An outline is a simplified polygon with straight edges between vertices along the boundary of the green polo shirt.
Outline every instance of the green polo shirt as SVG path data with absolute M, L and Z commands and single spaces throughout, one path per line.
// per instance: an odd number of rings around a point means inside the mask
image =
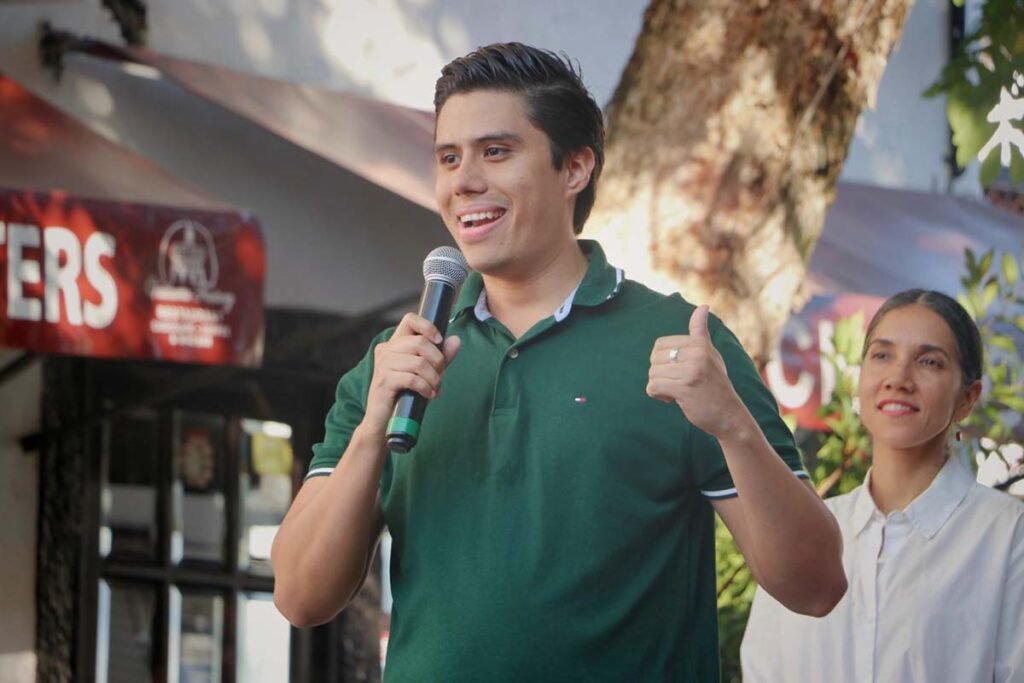
M 389 682 L 715 681 L 719 680 L 713 510 L 708 500 L 736 494 L 718 442 L 691 425 L 675 404 L 664 404 L 645 395 L 650 355 L 656 337 L 686 333 L 694 306 L 677 295 L 663 296 L 627 279 L 608 263 L 596 242 L 579 241 L 591 264 L 582 282 L 561 308 L 517 339 L 487 312 L 481 276 L 471 273 L 458 300 L 448 334 L 461 336 L 462 348 L 443 378 L 441 396 L 429 404 L 418 445 L 406 455 L 390 454 L 381 477 L 381 506 L 393 539 L 391 573 L 394 602 L 385 678 Z M 710 319 L 710 334 L 727 365 L 730 379 L 778 453 L 798 476 L 805 476 L 795 444 L 758 372 L 732 333 L 716 318 Z M 315 446 L 309 476 L 330 473 L 362 418 L 373 362 L 372 348 L 360 364 L 341 379 L 323 443 Z

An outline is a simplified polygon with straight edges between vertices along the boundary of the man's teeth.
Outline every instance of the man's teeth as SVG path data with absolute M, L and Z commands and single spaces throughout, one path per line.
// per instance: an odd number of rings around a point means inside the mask
M 497 211 L 486 211 L 463 215 L 460 220 L 465 224 L 471 224 L 479 221 L 494 220 L 501 216 L 503 212 Z

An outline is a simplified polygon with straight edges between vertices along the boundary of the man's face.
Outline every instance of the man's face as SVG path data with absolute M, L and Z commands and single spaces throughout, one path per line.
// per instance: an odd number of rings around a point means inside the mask
M 576 244 L 572 229 L 572 213 L 575 195 L 580 191 L 580 163 L 569 159 L 560 170 L 553 168 L 548 137 L 530 122 L 519 94 L 490 90 L 452 95 L 444 104 L 437 118 L 435 137 L 435 156 L 437 167 L 436 196 L 441 216 L 472 268 L 484 274 L 508 278 L 524 278 L 543 268 L 563 249 Z

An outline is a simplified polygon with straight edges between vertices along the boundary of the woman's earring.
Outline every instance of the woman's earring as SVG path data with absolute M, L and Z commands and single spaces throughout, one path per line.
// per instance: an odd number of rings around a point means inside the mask
M 955 440 L 959 443 L 962 439 L 962 433 L 960 429 L 955 430 Z
M 852 410 L 855 415 L 859 417 L 861 413 L 861 409 L 860 400 L 858 396 L 854 396 L 851 403 Z

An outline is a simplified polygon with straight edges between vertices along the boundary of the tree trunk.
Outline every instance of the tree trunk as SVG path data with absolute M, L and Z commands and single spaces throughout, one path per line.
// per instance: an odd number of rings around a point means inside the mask
M 583 235 L 601 240 L 612 262 L 625 268 L 628 275 L 662 291 L 679 291 L 693 303 L 705 303 L 734 330 L 759 365 L 766 362 L 803 282 L 809 255 L 818 238 L 861 109 L 872 102 L 888 56 L 899 37 L 912 0 L 651 0 L 635 50 L 608 109 L 607 174 L 602 178 L 595 209 Z

